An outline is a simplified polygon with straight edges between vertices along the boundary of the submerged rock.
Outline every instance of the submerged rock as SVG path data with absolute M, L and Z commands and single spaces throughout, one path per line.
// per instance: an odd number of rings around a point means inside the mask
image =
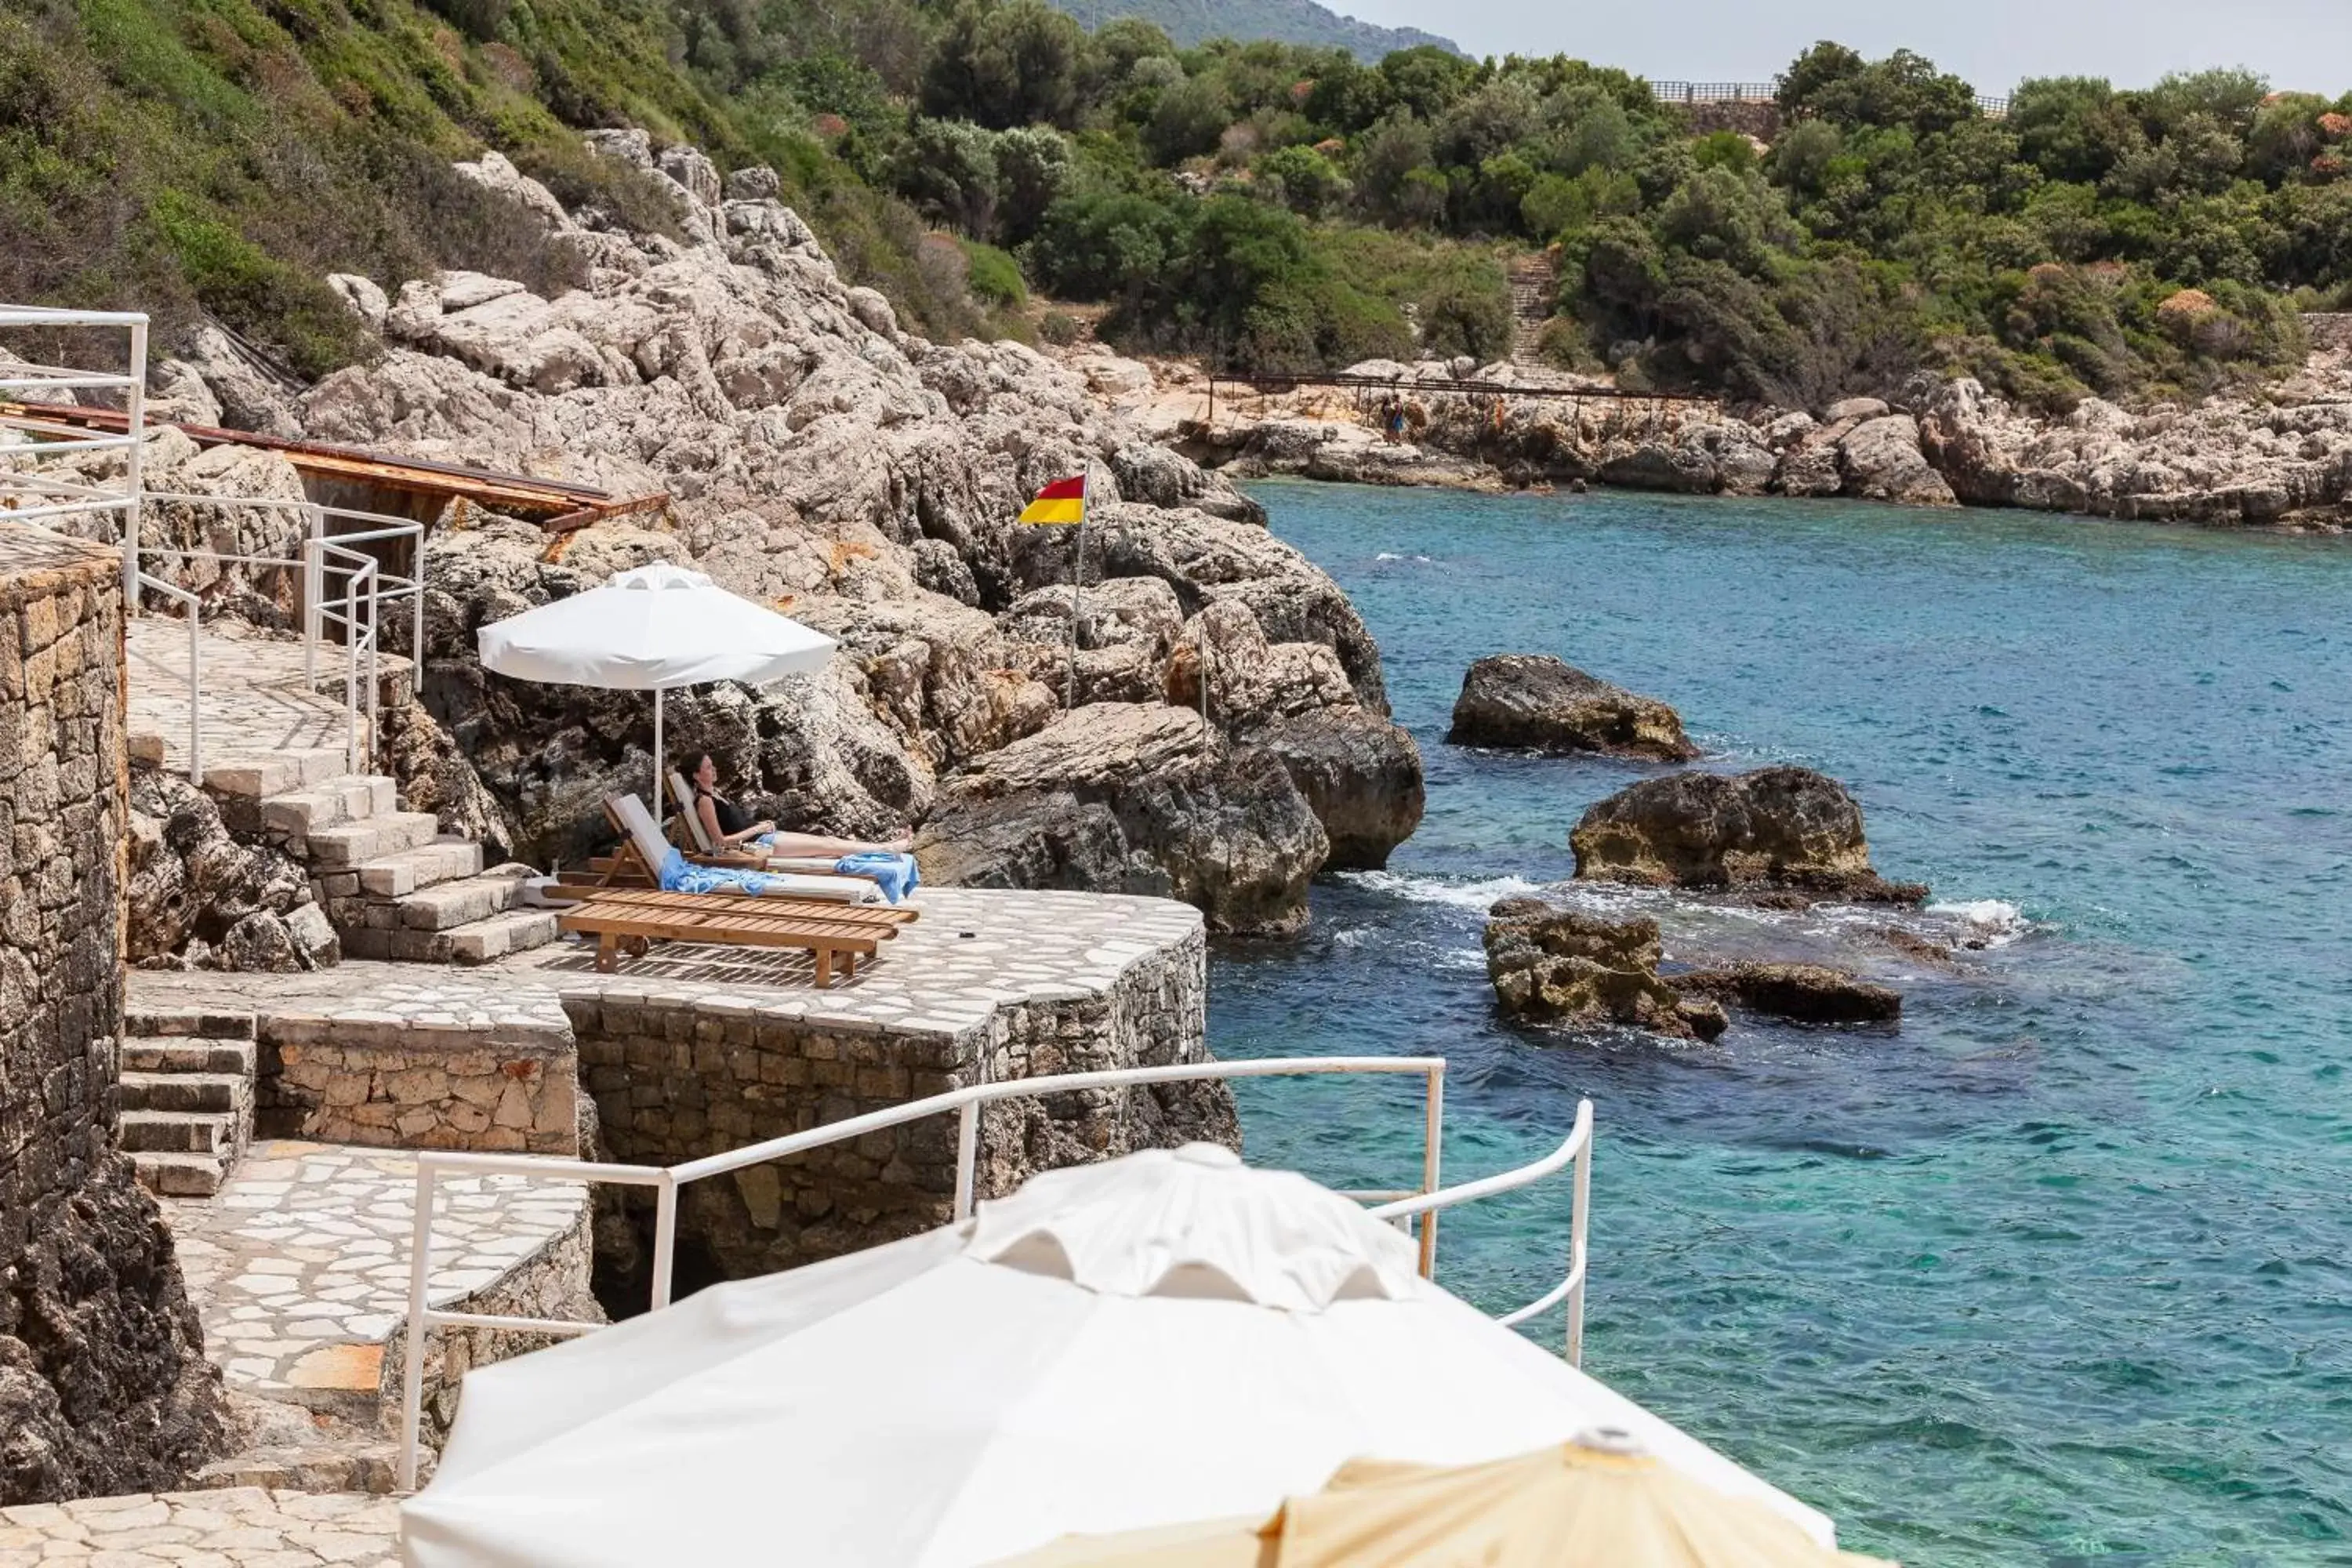
M 1482 658 L 1470 667 L 1454 709 L 1448 743 L 1565 753 L 1584 752 L 1664 761 L 1689 761 L 1700 753 L 1685 736 L 1678 714 L 1665 702 L 1621 689 L 1548 655 L 1507 654 Z
M 1650 919 L 1614 921 L 1554 907 L 1534 899 L 1508 899 L 1493 905 L 1484 936 L 1489 977 L 1504 1012 L 1518 1016 L 1567 1023 L 1627 1026 L 1677 1038 L 1715 1039 L 1727 1022 L 1721 1006 L 1706 998 L 1684 996 L 1656 973 L 1662 952 L 1657 923 Z
M 1232 745 L 1192 711 L 1157 705 L 1102 703 L 1081 708 L 981 761 L 945 784 L 914 846 L 927 881 L 952 885 L 1072 889 L 1170 895 L 1197 906 L 1219 933 L 1262 936 L 1293 935 L 1307 921 L 1307 881 L 1327 858 L 1329 841 L 1279 757 L 1265 748 Z
M 1673 976 L 1671 983 L 1684 995 L 1732 1000 L 1747 1009 L 1802 1023 L 1832 1025 L 1894 1022 L 1901 1016 L 1901 993 L 1827 965 L 1795 963 L 1748 962 Z
M 1888 882 L 1871 867 L 1861 809 L 1840 783 L 1811 769 L 1783 765 L 1737 775 L 1688 772 L 1642 781 L 1589 807 L 1570 837 L 1580 879 L 1916 904 L 1927 896 L 1925 885 Z

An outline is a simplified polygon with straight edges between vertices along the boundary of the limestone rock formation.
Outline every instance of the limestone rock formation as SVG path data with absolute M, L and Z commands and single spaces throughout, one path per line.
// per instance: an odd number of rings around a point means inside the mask
M 1455 705 L 1447 741 L 1454 744 L 1529 750 L 1554 754 L 1585 752 L 1662 761 L 1688 761 L 1698 755 L 1675 710 L 1664 701 L 1628 691 L 1545 655 L 1507 654 L 1481 658 L 1468 668 Z
M 1883 413 L 1857 423 L 1839 443 L 1839 457 L 1843 477 L 1843 493 L 1862 499 L 1916 505 L 1949 506 L 1957 504 L 1952 489 L 1922 454 L 1919 426 L 1910 415 Z
M 887 300 L 843 280 L 765 170 L 720 174 L 692 148 L 656 149 L 642 131 L 592 132 L 591 148 L 668 183 L 684 240 L 623 227 L 608 212 L 574 212 L 494 155 L 458 171 L 512 197 L 585 261 L 585 285 L 546 298 L 513 280 L 457 271 L 409 282 L 383 310 L 383 356 L 325 378 L 296 409 L 307 435 L 478 466 L 530 468 L 630 496 L 667 492 L 667 509 L 601 523 L 552 543 L 533 526 L 456 511 L 439 521 L 428 550 L 425 704 L 464 756 L 431 768 L 410 757 L 401 776 L 447 818 L 530 860 L 577 860 L 604 836 L 599 796 L 648 786 L 650 704 L 640 696 L 529 685 L 484 676 L 473 658 L 478 626 L 656 558 L 685 562 L 839 638 L 843 651 L 824 672 L 755 690 L 722 685 L 672 697 L 669 753 L 708 750 L 753 807 L 793 826 L 863 836 L 899 836 L 931 814 L 948 781 L 1046 726 L 1064 706 L 1074 530 L 1018 528 L 1013 519 L 1036 487 L 1092 466 L 1087 605 L 1077 659 L 1078 706 L 1160 706 L 1182 632 L 1213 608 L 1268 651 L 1216 719 L 1234 732 L 1328 705 L 1385 716 L 1377 649 L 1335 584 L 1262 527 L 1263 509 L 1098 402 L 1087 380 L 1017 342 L 934 344 L 903 331 Z M 1082 792 L 1123 822 L 1118 886 L 1157 880 L 1258 930 L 1266 911 L 1189 860 L 1197 833 L 1167 828 L 1156 783 L 1137 775 Z M 1310 841 L 1290 816 L 1298 795 L 1244 744 L 1213 769 L 1238 799 L 1270 792 L 1281 886 Z M 1405 816 L 1397 802 L 1336 801 L 1330 810 Z M 1055 872 L 1096 886 L 1111 873 L 1082 854 L 1089 870 Z M 955 806 L 966 833 L 979 805 L 965 791 Z M 1403 780 L 1393 767 L 1363 774 L 1372 787 Z M 1091 845 L 1057 828 L 1038 842 Z M 363 321 L 374 301 L 346 290 Z
M 1695 971 L 1672 977 L 1671 984 L 1685 995 L 1731 1000 L 1747 1009 L 1801 1023 L 1832 1025 L 1894 1022 L 1901 1016 L 1901 993 L 1838 969 L 1818 964 L 1744 961 L 1726 967 Z
M 916 838 L 916 852 L 927 881 L 960 885 L 1080 888 L 1171 895 L 1201 907 L 1214 931 L 1244 935 L 1290 935 L 1307 921 L 1307 882 L 1327 858 L 1329 841 L 1278 756 L 1262 748 L 1233 745 L 1186 710 L 1154 705 L 1106 703 L 1081 707 L 1036 733 L 989 755 L 943 787 L 939 803 Z
M 1743 891 L 1782 890 L 1806 897 L 1916 903 L 1926 897 L 1925 886 L 1887 882 L 1872 868 L 1860 806 L 1838 782 L 1810 769 L 1782 765 L 1736 775 L 1687 772 L 1642 781 L 1590 806 L 1570 836 L 1580 879 Z
M 236 841 L 212 799 L 178 775 L 142 766 L 131 772 L 127 962 L 141 967 L 290 971 L 332 965 L 340 956 L 339 938 L 312 896 L 303 867 L 278 850 Z
M 1720 1006 L 1704 998 L 1685 998 L 1657 974 L 1661 951 L 1658 925 L 1648 918 L 1614 921 L 1552 906 L 1533 899 L 1507 899 L 1492 906 L 1484 935 L 1489 977 L 1503 1010 L 1513 1016 L 1585 1026 L 1621 1025 L 1677 1038 L 1712 1039 L 1721 1034 L 1727 1021 Z
M 2160 405 L 2136 413 L 2092 397 L 2063 416 L 2037 416 L 2011 406 L 1970 378 L 1914 377 L 1896 405 L 1876 397 L 1844 398 L 1814 414 L 1602 397 L 1580 379 L 1508 366 L 1482 366 L 1477 376 L 1545 394 L 1507 400 L 1429 391 L 1423 384 L 1451 375 L 1450 366 L 1370 362 L 1353 370 L 1397 383 L 1407 402 L 1411 441 L 1390 446 L 1370 426 L 1367 412 L 1314 387 L 1208 408 L 1196 375 L 1184 367 L 1153 363 L 1154 389 L 1118 393 L 1159 438 L 1220 470 L 1477 489 L 1593 482 L 1679 492 L 1862 498 L 1923 505 L 2007 505 L 2156 521 L 2336 530 L 2352 526 L 2352 358 L 2322 350 L 2297 374 L 2255 395 L 2222 394 L 2189 406 Z
M 1249 731 L 1247 741 L 1278 757 L 1329 839 L 1327 867 L 1339 869 L 1378 869 L 1386 866 L 1390 852 L 1417 827 L 1426 804 L 1423 773 L 1418 749 L 1409 732 L 1389 720 L 1356 706 L 1331 706 L 1276 717 Z

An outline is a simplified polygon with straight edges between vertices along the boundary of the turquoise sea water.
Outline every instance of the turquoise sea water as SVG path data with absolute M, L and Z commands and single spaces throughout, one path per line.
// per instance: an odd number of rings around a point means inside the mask
M 1226 946 L 1213 963 L 1212 1043 L 1222 1054 L 1433 1053 L 1449 1057 L 1447 1175 L 1461 1180 L 1533 1157 L 1565 1134 L 1580 1094 L 1600 1115 L 1588 1369 L 1839 1519 L 1844 1544 L 1923 1564 L 2352 1564 L 2352 542 L 2231 535 L 2022 515 L 1614 495 L 1512 499 L 1277 483 L 1261 489 L 1276 529 L 1338 578 L 1381 642 L 1396 715 L 1423 746 L 1430 810 L 1388 872 L 1324 879 L 1311 932 L 1296 944 Z M 1478 954 L 1479 909 L 1499 893 L 1569 875 L 1568 832 L 1585 805 L 1643 774 L 1639 764 L 1483 755 L 1442 743 L 1463 668 L 1489 651 L 1543 651 L 1675 703 L 1717 768 L 1794 761 L 1831 772 L 1860 796 L 1879 868 L 1975 910 L 1998 943 L 1957 976 L 1914 964 L 1899 1031 L 1817 1032 L 1741 1022 L 1716 1047 L 1571 1042 L 1497 1021 Z M 1418 1173 L 1417 1090 L 1300 1083 L 1244 1085 L 1250 1156 L 1349 1184 L 1405 1184 Z M 1489 1309 L 1538 1296 L 1564 1266 L 1565 1181 L 1445 1221 L 1441 1278 Z M 1732 923 L 1692 906 L 1654 904 L 1671 937 Z M 1766 935 L 1837 933 L 1836 910 Z

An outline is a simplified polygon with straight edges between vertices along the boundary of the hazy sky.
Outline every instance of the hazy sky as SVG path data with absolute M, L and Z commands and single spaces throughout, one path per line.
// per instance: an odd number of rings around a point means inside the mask
M 1875 58 L 1897 47 L 1911 47 L 1971 80 L 1981 92 L 2000 93 L 2023 77 L 2070 74 L 2105 76 L 2121 86 L 2144 85 L 2170 70 L 2239 64 L 2264 73 L 2277 86 L 2336 94 L 2352 89 L 2352 0 L 1970 0 L 1966 4 L 1907 6 L 1879 0 L 1325 0 L 1335 9 L 1385 25 L 1415 25 L 1453 38 L 1473 54 L 1570 54 L 1662 79 L 1767 81 L 1812 41 L 1833 37 Z

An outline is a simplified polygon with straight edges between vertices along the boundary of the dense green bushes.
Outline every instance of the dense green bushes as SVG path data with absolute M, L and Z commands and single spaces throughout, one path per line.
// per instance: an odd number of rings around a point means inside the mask
M 911 324 L 938 334 L 1027 330 L 1026 286 L 1104 306 L 1108 339 L 1271 368 L 1415 353 L 1499 358 L 1514 328 L 1502 261 L 1549 248 L 1562 282 L 1542 351 L 1556 362 L 1782 403 L 1890 386 L 1918 367 L 1966 369 L 2035 403 L 2191 391 L 2291 363 L 2301 347 L 2294 308 L 2352 304 L 2352 100 L 2275 94 L 2242 71 L 2200 72 L 2133 91 L 2075 77 L 2022 83 L 2002 120 L 1980 114 L 1970 85 L 1904 51 L 1874 63 L 1834 44 L 1810 49 L 1782 78 L 1774 144 L 1693 128 L 1632 75 L 1559 58 L 1475 62 L 1427 47 L 1363 64 L 1341 49 L 1219 41 L 1182 49 L 1140 21 L 1087 31 L 1034 0 L 21 0 L 0 16 L 0 296 L 146 306 L 173 324 L 207 310 L 312 374 L 367 348 L 319 276 L 348 268 L 391 285 L 436 266 L 475 266 L 553 290 L 578 281 L 575 264 L 516 210 L 448 172 L 449 160 L 497 145 L 562 195 L 643 227 L 673 221 L 659 187 L 581 149 L 579 128 L 628 122 L 704 145 L 724 164 L 768 162 L 851 278 L 886 289 Z

